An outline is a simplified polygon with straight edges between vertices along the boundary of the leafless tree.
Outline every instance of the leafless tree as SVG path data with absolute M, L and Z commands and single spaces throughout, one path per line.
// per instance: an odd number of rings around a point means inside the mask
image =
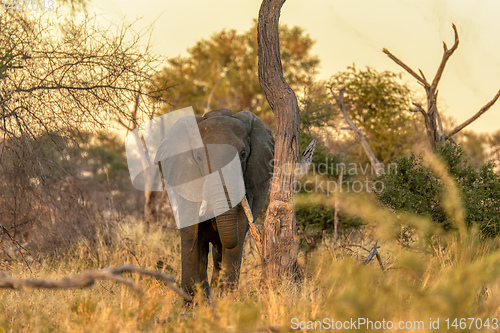
M 438 90 L 438 85 L 443 74 L 444 69 L 448 61 L 459 45 L 459 38 L 456 26 L 452 24 L 454 35 L 454 44 L 449 50 L 447 44 L 443 41 L 443 55 L 439 66 L 431 83 L 426 78 L 423 72 L 419 68 L 419 73 L 417 73 L 388 50 L 384 48 L 383 51 L 386 55 L 410 74 L 424 87 L 427 98 L 427 111 L 419 103 L 413 103 L 415 107 L 409 110 L 413 112 L 420 112 L 424 118 L 427 135 L 432 149 L 436 149 L 436 143 L 441 142 L 454 135 L 474 121 L 487 111 L 497 101 L 500 96 L 500 89 L 492 100 L 485 105 L 475 114 L 467 120 L 450 131 L 445 133 L 442 123 L 437 104 Z
M 142 101 L 134 117 L 147 117 L 153 112 L 151 106 L 154 83 L 151 78 L 160 59 L 151 48 L 148 37 L 148 30 L 135 34 L 130 26 L 101 28 L 94 16 L 68 20 L 55 14 L 35 16 L 27 12 L 7 11 L 0 14 L 0 135 L 0 224 L 14 232 L 11 228 L 32 223 L 39 219 L 39 214 L 50 214 L 50 207 L 63 205 L 62 191 L 69 186 L 67 179 L 74 175 L 63 166 L 71 158 L 63 148 L 69 140 L 76 143 L 88 140 L 87 133 L 107 128 L 119 119 L 128 122 L 132 120 L 130 108 L 138 98 Z M 76 191 L 71 202 L 82 204 L 86 200 Z M 139 89 L 144 86 L 153 87 L 146 92 Z M 52 151 L 59 154 L 48 154 L 50 144 Z M 62 161 L 58 165 L 54 160 Z

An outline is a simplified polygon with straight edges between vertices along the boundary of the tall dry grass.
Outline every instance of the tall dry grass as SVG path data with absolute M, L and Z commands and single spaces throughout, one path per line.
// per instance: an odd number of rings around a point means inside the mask
M 303 254 L 300 258 L 304 271 L 304 279 L 300 287 L 284 283 L 269 290 L 259 289 L 259 259 L 254 249 L 247 247 L 238 291 L 215 297 L 211 304 L 197 295 L 195 307 L 186 307 L 183 300 L 161 283 L 151 278 L 135 276 L 135 281 L 142 285 L 144 293 L 139 294 L 127 287 L 107 281 L 100 281 L 91 288 L 74 290 L 46 290 L 0 291 L 0 332 L 207 332 L 268 330 L 272 327 L 287 331 L 301 324 L 305 331 L 312 331 L 328 328 L 324 317 L 346 322 L 364 317 L 373 322 L 392 321 L 393 329 L 379 329 L 363 326 L 339 331 L 380 332 L 384 331 L 421 332 L 473 331 L 494 332 L 494 319 L 500 317 L 500 255 L 498 239 L 483 239 L 477 230 L 467 230 L 461 225 L 464 213 L 451 180 L 445 179 L 449 190 L 444 198 L 448 212 L 457 222 L 456 231 L 446 233 L 429 219 L 404 213 L 391 212 L 367 200 L 349 196 L 342 197 L 342 209 L 346 213 L 362 217 L 366 222 L 364 237 L 371 242 L 378 240 L 385 271 L 374 260 L 367 265 L 361 263 L 366 254 L 353 239 L 346 239 L 340 247 L 327 240 L 308 256 L 307 265 Z M 112 236 L 102 236 L 97 243 L 90 245 L 83 240 L 68 248 L 63 258 L 41 258 L 31 263 L 32 274 L 21 261 L 7 268 L 12 276 L 58 278 L 92 268 L 129 263 L 152 269 L 161 269 L 180 277 L 180 243 L 177 232 L 156 227 L 146 230 L 140 221 L 129 220 L 115 223 Z M 489 317 L 490 328 L 476 329 L 477 321 L 463 329 L 446 326 L 447 317 L 452 325 L 455 318 L 480 318 L 484 324 Z M 297 198 L 301 204 L 333 204 L 333 198 L 309 196 Z M 411 233 L 410 241 L 401 243 L 401 230 Z M 408 325 L 420 325 L 410 329 L 396 329 L 400 321 Z M 435 321 L 439 318 L 439 328 L 430 328 L 430 320 Z M 441 172 L 439 162 L 429 159 L 431 165 Z

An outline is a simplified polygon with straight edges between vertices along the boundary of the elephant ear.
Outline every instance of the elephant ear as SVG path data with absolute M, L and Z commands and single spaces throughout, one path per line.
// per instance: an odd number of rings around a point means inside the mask
M 274 150 L 274 139 L 271 132 L 263 122 L 253 113 L 249 111 L 241 111 L 233 116 L 245 123 L 250 127 L 250 153 L 247 159 L 244 176 L 247 196 L 252 197 L 256 197 L 265 193 L 268 189 L 270 181 L 272 177 Z

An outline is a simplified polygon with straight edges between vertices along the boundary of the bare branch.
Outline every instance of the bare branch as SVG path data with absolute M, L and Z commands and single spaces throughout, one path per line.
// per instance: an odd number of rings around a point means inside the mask
M 415 78 L 420 83 L 426 88 L 430 86 L 429 84 L 423 75 L 423 73 L 421 77 L 409 67 L 407 65 L 385 48 L 381 51 L 384 53 L 391 59 L 399 65 Z
M 9 277 L 0 271 L 0 288 L 17 290 L 24 287 L 33 288 L 56 289 L 64 289 L 90 287 L 94 284 L 96 280 L 110 280 L 128 285 L 137 291 L 141 291 L 140 286 L 130 279 L 122 277 L 119 274 L 130 272 L 147 275 L 165 282 L 167 286 L 187 301 L 192 301 L 191 296 L 176 286 L 174 277 L 157 271 L 153 271 L 132 265 L 124 265 L 120 266 L 107 268 L 100 270 L 89 270 L 71 277 L 65 277 L 60 280 L 28 279 L 18 279 Z
M 352 120 L 348 114 L 344 102 L 344 96 L 345 88 L 341 88 L 339 92 L 339 96 L 337 102 L 345 119 L 349 125 L 355 133 L 371 163 L 377 175 L 381 174 L 381 167 L 380 163 L 373 152 L 367 141 L 365 137 L 356 125 Z M 332 87 L 329 88 L 333 96 L 335 96 L 335 94 Z
M 425 111 L 419 103 L 414 102 L 412 103 L 415 107 L 414 108 L 410 108 L 409 111 L 414 112 L 419 112 L 424 114 L 426 113 Z
M 390 53 L 387 49 L 383 49 L 383 52 L 387 54 L 390 58 L 402 67 L 414 77 L 416 78 L 418 82 L 424 86 L 427 97 L 427 112 L 421 106 L 414 103 L 416 107 L 409 110 L 412 112 L 421 112 L 424 116 L 426 130 L 430 144 L 433 150 L 436 148 L 436 143 L 445 140 L 445 134 L 443 129 L 442 122 L 437 106 L 437 100 L 438 92 L 437 87 L 442 76 L 445 67 L 448 60 L 458 47 L 459 39 L 456 26 L 452 23 L 455 38 L 453 46 L 449 50 L 445 42 L 443 42 L 443 48 L 444 50 L 442 59 L 432 82 L 432 84 L 429 84 L 422 70 L 419 69 L 420 76 L 417 74 L 399 59 Z
M 420 73 L 422 78 L 427 82 L 427 80 L 422 70 L 419 68 L 419 73 Z
M 446 134 L 447 138 L 454 135 L 474 121 L 491 108 L 496 102 L 500 97 L 500 89 L 491 101 L 490 101 L 480 109 L 477 113 L 467 120 L 460 125 L 456 127 L 452 130 Z
M 452 49 L 448 49 L 445 42 L 443 42 L 443 45 L 444 51 L 442 59 L 435 76 L 431 85 L 431 92 L 435 92 L 437 88 L 437 86 L 442 76 L 445 67 L 448 60 L 458 47 L 459 41 L 458 33 L 455 24 L 452 24 L 452 29 L 453 27 L 455 37 L 454 44 L 451 48 Z

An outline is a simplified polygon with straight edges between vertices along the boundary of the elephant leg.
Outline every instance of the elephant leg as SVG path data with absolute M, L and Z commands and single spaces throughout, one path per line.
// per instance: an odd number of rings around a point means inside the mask
M 208 288 L 206 268 L 207 268 L 208 256 L 208 244 L 203 242 L 197 237 L 198 225 L 192 226 L 180 229 L 181 241 L 181 251 L 182 273 L 182 286 L 189 294 L 193 295 L 196 290 L 196 284 L 200 283 L 204 289 Z
M 222 248 L 222 253 L 223 284 L 224 289 L 231 290 L 236 288 L 238 284 L 243 251 L 245 238 L 248 228 L 248 223 L 245 215 L 242 208 L 239 206 L 238 215 L 238 226 L 239 238 L 238 245 L 234 248 L 230 249 Z
M 213 244 L 212 252 L 213 258 L 213 269 L 212 278 L 211 280 L 210 287 L 214 288 L 218 286 L 220 276 L 222 257 L 222 248 L 220 244 Z
M 200 277 L 201 285 L 206 297 L 208 298 L 210 294 L 210 290 L 207 275 L 208 258 L 209 250 L 209 243 L 205 242 L 201 242 L 200 265 Z

